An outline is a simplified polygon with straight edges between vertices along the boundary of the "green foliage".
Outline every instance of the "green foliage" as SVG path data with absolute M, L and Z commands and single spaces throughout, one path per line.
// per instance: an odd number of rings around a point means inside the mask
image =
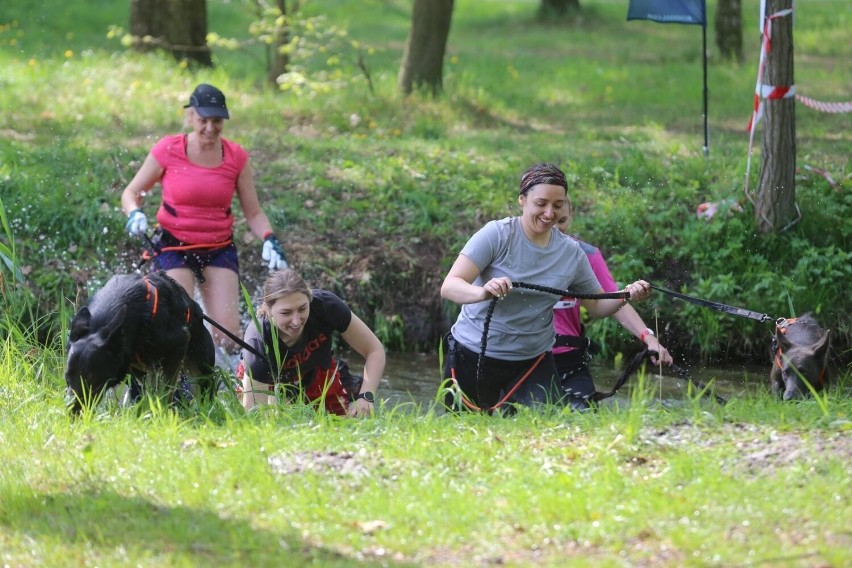
M 445 97 L 399 96 L 395 79 L 410 20 L 410 6 L 398 2 L 338 0 L 303 4 L 291 26 L 314 27 L 316 34 L 347 31 L 322 51 L 317 36 L 302 32 L 293 59 L 309 75 L 328 72 L 328 56 L 337 55 L 355 77 L 359 52 L 368 55 L 373 92 L 359 80 L 340 88 L 283 92 L 265 87 L 265 42 L 281 31 L 272 15 L 253 11 L 256 4 L 210 1 L 209 27 L 222 37 L 256 42 L 231 51 L 214 45 L 215 70 L 191 71 L 158 54 L 112 53 L 119 46 L 107 37 L 109 25 L 127 22 L 128 5 L 101 2 L 96 16 L 84 17 L 81 6 L 50 1 L 40 11 L 23 2 L 4 7 L 0 37 L 0 104 L 14 111 L 0 114 L 0 192 L 16 242 L 16 254 L 41 313 L 55 312 L 61 298 L 76 300 L 113 274 L 134 269 L 141 245 L 124 235 L 117 195 L 159 135 L 180 131 L 183 101 L 198 81 L 212 82 L 228 93 L 233 116 L 224 133 L 250 149 L 260 197 L 296 266 L 316 285 L 336 290 L 369 322 L 403 322 L 404 328 L 424 318 L 447 320 L 458 309 L 438 299 L 441 278 L 469 235 L 489 219 L 516 213 L 517 176 L 534 161 L 556 161 L 569 172 L 577 235 L 601 247 L 618 282 L 643 278 L 677 291 L 782 317 L 813 310 L 844 353 L 852 336 L 844 315 L 852 311 L 842 287 L 849 276 L 849 115 L 797 112 L 798 163 L 830 171 L 835 185 L 804 167 L 796 181 L 802 220 L 785 233 L 767 237 L 755 233 L 752 208 L 742 194 L 747 139 L 741 129 L 751 103 L 755 68 L 714 61 L 711 51 L 711 156 L 701 153 L 700 50 L 695 28 L 623 21 L 623 6 L 601 3 L 582 11 L 582 22 L 536 25 L 534 2 L 457 3 L 445 66 Z M 654 314 L 671 348 L 706 359 L 742 357 L 764 361 L 768 332 L 757 323 L 655 295 L 653 303 L 636 305 L 647 320 Z M 850 58 L 848 42 L 815 48 L 812 37 L 838 37 L 848 28 L 850 16 L 828 1 L 797 12 L 798 55 L 820 55 L 797 67 L 797 87 L 824 100 L 841 100 L 847 91 L 835 64 Z M 625 352 L 634 342 L 610 320 L 589 326 L 613 354 Z M 709 221 L 695 216 L 699 203 L 736 200 L 745 211 L 722 211 Z M 251 244 L 240 248 L 245 278 L 263 278 Z M 433 349 L 437 339 L 405 336 L 406 347 Z M 749 0 L 743 10 L 746 26 L 755 26 L 757 0 Z M 758 51 L 757 37 L 746 36 L 746 53 Z M 157 199 L 156 189 L 144 207 L 151 219 Z M 238 239 L 245 238 L 245 222 L 238 217 Z M 250 35 L 251 21 L 265 22 Z

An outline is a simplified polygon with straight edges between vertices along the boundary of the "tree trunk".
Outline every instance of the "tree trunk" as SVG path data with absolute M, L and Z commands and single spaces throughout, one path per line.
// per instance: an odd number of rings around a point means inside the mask
M 755 211 L 757 223 L 761 232 L 767 233 L 783 229 L 796 218 L 795 179 L 796 154 L 795 119 L 795 99 L 791 97 L 764 100 L 764 119 L 761 172 Z M 776 87 L 794 86 L 793 16 L 789 15 L 772 20 L 771 48 L 766 58 L 766 66 L 763 77 L 764 84 Z M 766 16 L 791 7 L 793 0 L 766 0 Z
M 538 10 L 538 15 L 539 19 L 547 19 L 563 17 L 580 9 L 579 0 L 542 0 Z
M 398 86 L 404 94 L 408 95 L 416 88 L 427 87 L 433 96 L 437 96 L 443 89 L 442 81 L 443 61 L 450 29 L 454 0 L 415 0 L 412 15 L 412 25 L 405 48 L 398 78 Z
M 740 62 L 744 61 L 742 25 L 742 0 L 719 0 L 715 21 L 715 37 L 717 46 L 723 58 L 728 59 L 735 59 Z
M 212 66 L 211 52 L 206 42 L 207 30 L 207 21 L 206 0 L 131 0 L 130 21 L 130 33 L 136 39 L 133 48 L 142 51 L 148 51 L 159 48 L 170 52 L 179 61 L 185 59 L 206 66 Z
M 285 28 L 280 31 L 276 42 L 270 47 L 268 55 L 269 58 L 267 66 L 267 80 L 273 85 L 277 85 L 277 80 L 279 76 L 285 73 L 289 64 L 289 59 L 288 55 L 281 52 L 281 48 L 289 43 L 289 36 L 288 29 Z M 287 16 L 287 11 L 286 0 L 276 0 L 276 4 L 282 16 Z M 298 4 L 295 4 L 293 12 L 298 8 Z

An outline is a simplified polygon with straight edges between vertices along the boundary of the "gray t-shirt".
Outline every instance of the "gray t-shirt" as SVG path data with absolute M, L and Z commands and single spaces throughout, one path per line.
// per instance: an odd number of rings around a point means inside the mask
M 480 286 L 494 277 L 509 277 L 512 282 L 520 282 L 586 294 L 599 292 L 602 287 L 596 278 L 585 253 L 577 242 L 553 227 L 550 242 L 545 248 L 533 244 L 524 234 L 519 216 L 489 222 L 469 239 L 461 252 L 480 268 L 481 273 L 472 283 Z M 557 296 L 526 288 L 514 287 L 508 295 L 497 303 L 493 312 L 487 339 L 487 356 L 505 360 L 521 360 L 531 358 L 551 349 L 554 342 L 553 317 L 552 312 Z M 484 324 L 490 300 L 464 305 L 452 330 L 453 335 L 463 346 L 480 353 Z

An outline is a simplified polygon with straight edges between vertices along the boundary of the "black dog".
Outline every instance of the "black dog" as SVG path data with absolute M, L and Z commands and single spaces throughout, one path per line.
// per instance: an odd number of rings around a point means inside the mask
M 772 368 L 770 378 L 773 392 L 787 400 L 802 398 L 809 390 L 802 379 L 807 380 L 816 392 L 826 387 L 829 349 L 829 331 L 824 331 L 809 312 L 798 318 L 781 320 L 777 323 L 774 339 Z
M 182 368 L 199 378 L 202 396 L 211 396 L 215 393 L 214 360 L 214 347 L 211 335 L 204 324 L 202 309 L 177 282 L 161 271 L 145 276 L 135 274 L 114 276 L 73 317 L 67 349 L 66 380 L 71 411 L 78 414 L 84 405 L 99 399 L 105 390 L 120 383 L 130 374 L 134 381 L 144 382 L 150 372 L 159 370 L 170 393 L 174 393 Z

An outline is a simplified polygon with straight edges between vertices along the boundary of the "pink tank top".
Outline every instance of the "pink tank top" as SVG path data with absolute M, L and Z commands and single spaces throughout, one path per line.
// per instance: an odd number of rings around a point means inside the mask
M 165 136 L 152 148 L 151 153 L 164 170 L 161 180 L 162 192 L 162 202 L 156 217 L 162 227 L 181 241 L 192 244 L 219 244 L 231 238 L 233 230 L 232 200 L 237 189 L 237 181 L 248 161 L 248 153 L 237 143 L 221 138 L 223 149 L 223 160 L 218 166 L 211 168 L 200 166 L 190 161 L 186 154 L 186 134 Z

